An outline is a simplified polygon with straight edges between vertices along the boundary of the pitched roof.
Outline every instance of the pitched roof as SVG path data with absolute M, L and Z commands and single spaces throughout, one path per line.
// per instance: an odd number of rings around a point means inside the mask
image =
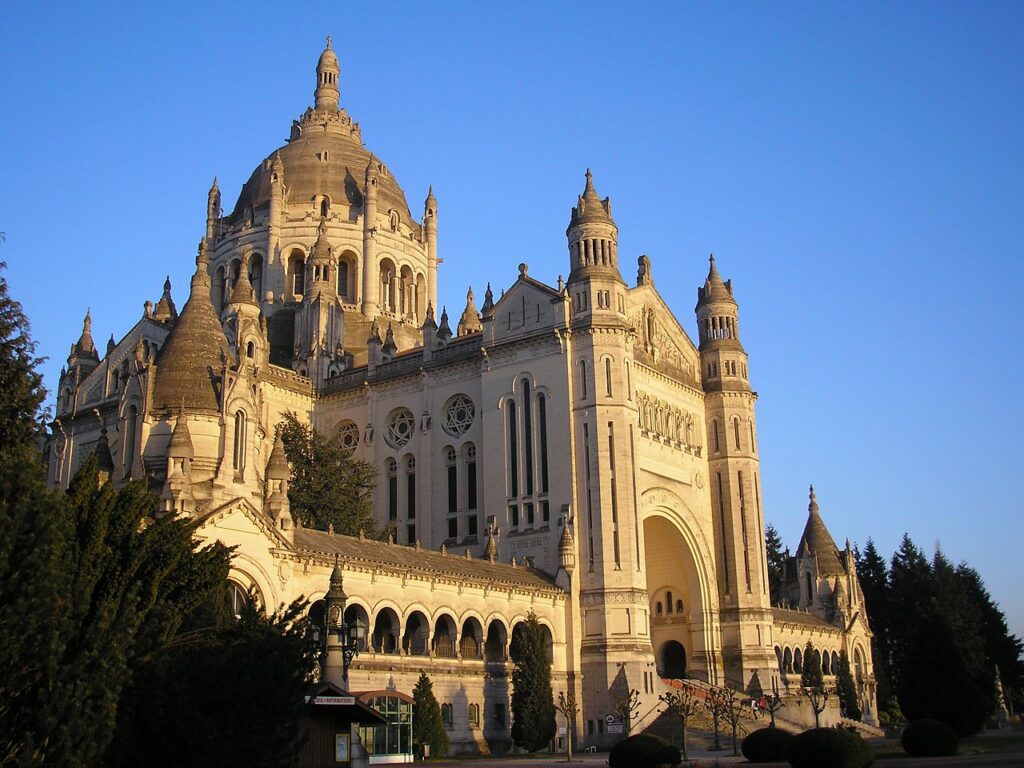
M 476 582 L 504 583 L 532 589 L 559 590 L 550 578 L 525 566 L 514 566 L 452 553 L 444 554 L 440 552 L 336 534 L 305 528 L 296 528 L 294 540 L 297 549 L 339 557 L 347 562 L 386 566 L 402 570 L 433 573 Z
M 824 629 L 838 630 L 837 627 L 816 614 L 784 608 L 773 607 L 772 610 L 774 621 L 780 623 L 787 623 Z
M 841 574 L 846 572 L 840 561 L 839 551 L 820 514 L 812 485 L 810 491 L 809 512 L 808 519 L 797 550 L 798 557 L 804 557 L 811 556 L 816 557 L 819 574 Z

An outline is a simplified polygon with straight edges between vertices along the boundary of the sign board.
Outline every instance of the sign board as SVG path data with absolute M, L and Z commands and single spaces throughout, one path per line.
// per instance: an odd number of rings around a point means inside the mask
M 567 727 L 565 726 L 559 726 L 558 729 L 558 735 L 563 736 L 567 735 Z
M 605 719 L 606 723 L 610 725 L 619 722 L 618 716 L 611 714 L 607 714 Z
M 340 763 L 348 763 L 350 759 L 350 734 L 346 733 L 337 733 L 335 740 L 335 762 Z
M 617 734 L 623 732 L 623 725 L 620 723 L 609 723 L 607 727 L 607 733 L 612 734 Z
M 351 696 L 317 696 L 312 699 L 311 703 L 315 705 L 327 705 L 350 706 L 355 706 L 355 697 Z

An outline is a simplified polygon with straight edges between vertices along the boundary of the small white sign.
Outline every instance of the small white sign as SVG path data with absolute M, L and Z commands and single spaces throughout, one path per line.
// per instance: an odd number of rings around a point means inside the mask
M 312 704 L 317 705 L 327 705 L 350 706 L 354 706 L 355 702 L 355 697 L 351 696 L 318 696 L 312 699 Z
M 623 725 L 619 723 L 610 723 L 607 727 L 607 732 L 610 734 L 617 734 L 623 732 Z
M 558 731 L 558 735 L 563 736 L 567 735 L 567 727 L 565 726 L 559 726 Z

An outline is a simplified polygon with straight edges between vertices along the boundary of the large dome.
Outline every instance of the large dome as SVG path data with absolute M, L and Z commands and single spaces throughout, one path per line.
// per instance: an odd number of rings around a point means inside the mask
M 358 209 L 363 205 L 362 191 L 366 168 L 373 156 L 362 144 L 359 127 L 343 109 L 335 109 L 337 102 L 337 60 L 329 46 L 317 64 L 318 83 L 316 107 L 307 110 L 293 125 L 289 142 L 263 160 L 243 186 L 230 218 L 237 221 L 250 208 L 255 210 L 268 204 L 271 196 L 271 178 L 275 156 L 279 154 L 283 167 L 287 204 L 309 204 L 321 195 L 329 196 L 332 206 L 345 205 Z M 381 211 L 396 210 L 404 222 L 414 225 L 403 190 L 384 167 L 377 170 L 378 186 L 378 206 Z

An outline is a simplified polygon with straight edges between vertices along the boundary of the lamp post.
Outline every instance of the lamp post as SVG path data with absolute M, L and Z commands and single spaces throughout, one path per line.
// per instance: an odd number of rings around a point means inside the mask
M 361 645 L 365 643 L 367 627 L 357 619 L 350 626 L 345 620 L 347 597 L 343 589 L 343 576 L 336 556 L 335 565 L 330 578 L 330 586 L 325 597 L 326 604 L 324 633 L 325 653 L 325 671 L 327 680 L 348 691 L 348 670 Z

